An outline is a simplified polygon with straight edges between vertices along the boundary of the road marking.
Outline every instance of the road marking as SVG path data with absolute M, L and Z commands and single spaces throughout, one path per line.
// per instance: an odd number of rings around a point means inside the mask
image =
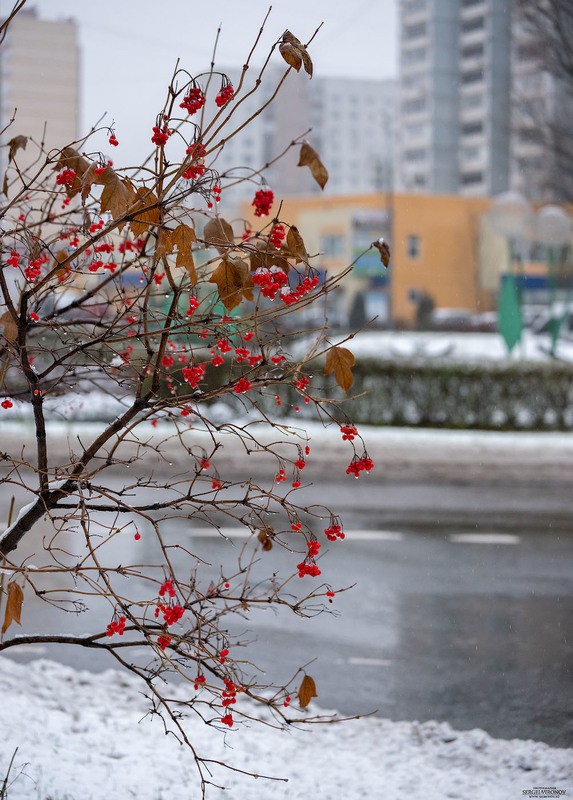
M 191 535 L 195 537 L 206 538 L 248 538 L 253 535 L 253 530 L 246 527 L 241 528 L 231 527 L 212 528 L 210 527 L 197 527 L 190 530 Z M 347 540 L 362 540 L 375 539 L 385 541 L 402 541 L 405 535 L 399 532 L 380 530 L 350 530 L 347 535 Z
M 479 544 L 491 544 L 514 545 L 519 544 L 521 540 L 520 536 L 511 534 L 491 533 L 461 533 L 459 534 L 453 534 L 449 535 L 448 540 L 454 543 Z

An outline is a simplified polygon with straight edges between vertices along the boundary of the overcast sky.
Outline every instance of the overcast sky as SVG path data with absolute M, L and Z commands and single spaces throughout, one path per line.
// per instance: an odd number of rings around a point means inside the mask
M 222 22 L 217 61 L 222 66 L 242 65 L 269 6 L 267 0 L 96 0 L 28 0 L 28 4 L 37 8 L 41 17 L 51 19 L 72 16 L 77 19 L 82 50 L 82 127 L 84 131 L 106 111 L 115 122 L 118 139 L 131 153 L 148 144 L 150 127 L 162 102 L 176 58 L 192 73 L 202 70 L 209 64 L 217 27 Z M 287 27 L 302 41 L 307 41 L 320 23 L 325 23 L 310 47 L 316 75 L 382 78 L 396 76 L 396 0 L 355 0 L 347 4 L 330 0 L 274 0 L 260 50 L 260 61 L 269 47 Z M 1 0 L 0 8 L 4 13 L 13 2 Z M 122 147 L 113 152 L 119 162 Z

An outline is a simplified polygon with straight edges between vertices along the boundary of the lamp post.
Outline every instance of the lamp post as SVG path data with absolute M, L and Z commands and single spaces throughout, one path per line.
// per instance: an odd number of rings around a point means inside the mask
M 520 254 L 518 260 L 521 266 L 523 260 L 521 248 L 523 242 L 528 238 L 533 226 L 533 215 L 530 205 L 522 195 L 516 192 L 505 192 L 494 198 L 489 213 L 490 224 L 494 230 L 506 240 L 509 251 L 510 272 L 504 276 L 498 301 L 498 331 L 502 336 L 510 352 L 521 337 L 523 327 L 519 287 L 514 268 L 514 254 L 519 246 Z
M 566 307 L 560 315 L 556 304 L 557 298 L 557 254 L 561 252 L 563 247 L 571 241 L 573 230 L 573 220 L 560 206 L 548 205 L 539 209 L 536 216 L 536 237 L 539 242 L 546 246 L 547 256 L 549 294 L 548 300 L 549 306 L 549 331 L 551 338 L 551 355 L 555 356 L 556 345 L 558 340 L 563 319 L 567 312 Z

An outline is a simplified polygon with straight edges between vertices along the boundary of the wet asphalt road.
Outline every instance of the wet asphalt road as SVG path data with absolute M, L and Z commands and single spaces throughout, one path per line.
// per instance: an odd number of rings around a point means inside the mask
M 368 481 L 334 478 L 322 472 L 307 493 L 337 507 L 344 519 L 348 539 L 332 544 L 322 565 L 324 578 L 335 588 L 357 583 L 352 591 L 337 595 L 330 609 L 333 613 L 302 621 L 290 615 L 255 614 L 242 624 L 245 639 L 256 639 L 249 652 L 260 670 L 268 670 L 276 681 L 287 680 L 298 667 L 316 659 L 307 669 L 316 679 L 320 705 L 350 715 L 373 712 L 395 720 L 447 720 L 458 729 L 480 728 L 497 737 L 539 739 L 555 746 L 573 746 L 573 485 L 570 471 L 552 473 L 551 459 L 540 459 L 541 471 L 516 469 L 493 474 L 486 469 L 479 474 L 460 468 L 449 458 L 447 471 L 430 464 L 424 474 L 399 468 Z M 233 560 L 244 539 L 223 539 L 174 524 L 171 535 L 182 537 L 212 565 L 213 574 Z M 113 665 L 105 655 L 63 646 L 13 649 L 8 655 L 20 661 L 45 656 L 96 671 Z M 40 602 L 28 605 L 23 633 L 36 629 L 82 631 L 87 627 L 83 618 L 59 613 Z M 292 570 L 293 554 L 275 547 L 272 552 L 273 569 Z M 101 614 L 103 628 L 109 619 L 107 609 Z M 261 564 L 261 576 L 268 574 L 268 564 Z

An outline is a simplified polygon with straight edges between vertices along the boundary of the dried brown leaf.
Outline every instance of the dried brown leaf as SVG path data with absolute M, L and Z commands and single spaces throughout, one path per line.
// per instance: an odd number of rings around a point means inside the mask
M 228 312 L 230 311 L 240 303 L 243 297 L 243 276 L 239 267 L 231 260 L 223 258 L 209 280 L 210 283 L 216 283 L 220 298 Z
M 8 163 L 11 163 L 14 159 L 16 154 L 19 149 L 26 149 L 28 137 L 21 135 L 17 135 L 9 141 L 9 152 Z
M 353 382 L 352 367 L 355 363 L 355 358 L 351 351 L 343 347 L 334 346 L 327 352 L 325 367 L 324 371 L 326 375 L 334 374 L 337 384 L 347 393 L 351 387 Z
M 328 172 L 320 159 L 318 154 L 308 143 L 304 142 L 301 147 L 298 165 L 296 166 L 308 166 L 314 179 L 323 190 L 328 180 Z
M 391 253 L 390 248 L 387 242 L 382 238 L 372 243 L 372 246 L 379 250 L 381 258 L 383 265 L 387 268 L 389 265 Z
M 285 61 L 292 67 L 299 71 L 302 65 L 310 78 L 313 72 L 313 64 L 306 48 L 294 34 L 287 30 L 283 35 L 279 50 Z
M 301 708 L 306 708 L 312 699 L 313 698 L 318 696 L 314 679 L 309 675 L 305 675 L 298 690 L 298 697 Z
M 158 206 L 158 198 L 149 188 L 142 186 L 134 188 L 135 200 L 134 206 L 131 210 L 133 217 L 130 223 L 131 232 L 135 237 L 139 237 L 148 231 L 151 226 L 159 225 L 160 215 L 160 210 Z M 151 208 L 147 207 L 154 206 Z
M 232 227 L 226 220 L 221 217 L 216 217 L 205 224 L 203 231 L 203 238 L 206 243 L 216 248 L 221 255 L 225 254 L 228 250 L 230 246 L 234 245 L 234 235 Z
M 197 277 L 192 250 L 192 246 L 196 239 L 195 230 L 182 222 L 171 234 L 171 238 L 172 246 L 176 246 L 178 251 L 176 262 L 176 266 L 183 267 L 187 270 L 192 285 L 196 285 Z
M 279 51 L 286 63 L 298 72 L 302 66 L 302 57 L 299 49 L 289 42 L 284 42 L 279 45 Z
M 12 343 L 16 342 L 18 335 L 17 325 L 9 311 L 7 309 L 0 317 L 0 325 L 2 328 L 2 335 L 8 342 Z
M 308 260 L 308 254 L 303 239 L 296 226 L 291 226 L 288 231 L 286 241 L 287 249 L 292 256 L 296 258 L 297 263 Z
M 158 233 L 155 251 L 156 258 L 160 258 L 172 253 L 174 248 L 174 243 L 172 239 L 173 231 L 166 228 L 161 228 Z
M 7 597 L 3 624 L 2 629 L 2 635 L 6 632 L 13 621 L 20 625 L 21 612 L 23 601 L 23 591 L 21 587 L 16 581 L 11 581 L 7 587 Z
M 272 550 L 273 546 L 272 535 L 270 531 L 266 530 L 260 530 L 257 537 L 262 546 L 262 550 L 266 552 Z
M 300 50 L 301 55 L 305 71 L 306 71 L 310 78 L 312 77 L 313 73 L 313 63 L 305 47 L 303 45 Z
M 104 186 L 100 200 L 100 215 L 109 210 L 113 220 L 115 220 L 127 213 L 133 202 L 133 191 L 127 181 L 123 182 L 111 167 L 107 167 L 100 177 Z

